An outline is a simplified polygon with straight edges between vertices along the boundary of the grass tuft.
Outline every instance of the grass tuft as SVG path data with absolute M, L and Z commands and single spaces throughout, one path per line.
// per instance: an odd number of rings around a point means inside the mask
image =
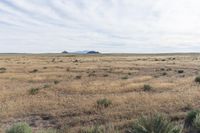
M 32 130 L 30 126 L 26 123 L 17 123 L 13 125 L 10 129 L 6 130 L 6 133 L 32 133 Z
M 182 132 L 182 128 L 178 127 L 164 117 L 160 115 L 153 115 L 149 117 L 144 117 L 144 116 L 137 120 L 131 127 L 128 131 L 128 133 L 180 133 Z
M 193 125 L 191 126 L 193 126 L 193 130 L 195 130 L 195 132 L 199 133 L 200 131 L 200 114 L 198 113 L 193 121 Z
M 39 88 L 31 88 L 29 91 L 30 96 L 31 95 L 35 95 L 39 93 Z
M 189 112 L 186 117 L 185 122 L 185 127 L 191 127 L 193 124 L 193 122 L 198 114 L 200 114 L 200 110 L 193 110 Z
M 102 107 L 106 108 L 110 106 L 112 103 L 112 101 L 108 99 L 104 98 L 105 99 L 101 99 L 97 100 L 97 103 L 98 107 Z
M 144 92 L 145 91 L 149 91 L 153 89 L 152 88 L 150 85 L 145 84 L 143 87 Z

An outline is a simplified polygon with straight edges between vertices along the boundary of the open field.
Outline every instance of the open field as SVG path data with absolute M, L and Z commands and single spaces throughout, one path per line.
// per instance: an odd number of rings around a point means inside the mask
M 41 55 L 8 55 L 0 55 L 0 102 L 0 123 L 2 132 L 14 123 L 21 121 L 25 121 L 32 126 L 34 130 L 50 128 L 55 128 L 62 129 L 67 128 L 68 132 L 73 133 L 79 132 L 82 128 L 88 128 L 95 125 L 112 126 L 118 128 L 119 132 L 124 132 L 127 126 L 140 116 L 159 112 L 166 115 L 174 121 L 182 123 L 188 111 L 199 108 L 200 106 L 200 85 L 194 82 L 195 77 L 200 74 L 200 54 L 162 55 L 133 55 L 129 54 L 113 55 L 61 55 L 57 54 Z M 108 107 L 104 107 L 97 105 L 97 100 L 105 98 L 112 102 Z M 144 85 L 151 87 L 145 91 Z

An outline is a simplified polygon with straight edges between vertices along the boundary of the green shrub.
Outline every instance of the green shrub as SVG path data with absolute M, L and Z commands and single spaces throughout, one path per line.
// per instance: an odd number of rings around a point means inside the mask
M 185 127 L 188 132 L 189 133 L 200 133 L 200 111 L 198 110 L 192 110 L 194 111 L 189 112 L 186 118 L 187 121 L 185 123 Z
M 199 133 L 200 131 L 200 114 L 198 113 L 193 121 L 193 130 L 194 130 Z
M 111 100 L 104 98 L 105 99 L 101 99 L 97 100 L 97 103 L 98 107 L 105 107 L 106 108 L 112 104 Z
M 60 81 L 56 80 L 55 79 L 54 84 L 56 84 L 60 83 Z
M 154 116 L 146 117 L 142 117 L 135 122 L 128 131 L 128 133 L 180 133 L 182 132 L 182 128 L 178 127 L 164 117 L 160 115 L 152 115 Z
M 13 125 L 10 129 L 6 130 L 6 133 L 32 133 L 32 130 L 30 126 L 26 123 L 17 123 Z
M 35 95 L 39 93 L 39 88 L 32 88 L 29 90 L 29 94 L 34 95 Z
M 145 84 L 143 87 L 143 90 L 145 91 L 149 91 L 153 88 L 149 85 Z
M 186 117 L 185 122 L 185 127 L 191 127 L 193 124 L 193 122 L 198 114 L 200 114 L 200 110 L 193 110 L 189 112 Z
M 195 82 L 200 83 L 200 76 L 198 76 L 195 78 Z

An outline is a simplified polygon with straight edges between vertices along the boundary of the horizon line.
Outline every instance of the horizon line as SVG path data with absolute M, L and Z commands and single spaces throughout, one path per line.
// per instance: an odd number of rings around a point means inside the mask
M 151 55 L 156 54 L 200 54 L 200 52 L 143 52 L 145 53 L 141 52 L 137 53 L 138 52 L 126 52 L 128 53 L 122 52 L 112 52 L 114 53 L 108 52 L 101 52 L 96 54 L 84 53 L 68 52 L 69 53 L 55 52 L 32 52 L 34 53 L 29 52 L 25 53 L 26 52 L 0 52 L 0 54 L 30 54 L 28 55 L 34 54 L 32 55 L 37 54 L 56 54 L 71 55 L 97 55 L 112 54 L 142 54 L 140 55 L 147 54 L 151 54 L 149 55 L 153 54 Z

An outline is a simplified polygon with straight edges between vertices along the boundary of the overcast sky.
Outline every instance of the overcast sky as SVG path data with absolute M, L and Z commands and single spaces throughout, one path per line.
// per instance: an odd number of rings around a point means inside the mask
M 129 53 L 132 52 L 136 53 L 155 52 L 200 52 L 200 0 L 0 0 L 0 52 L 30 52 L 34 53 L 43 52 L 60 52 L 64 50 L 69 51 L 92 50 L 96 50 L 102 52 L 118 52 L 120 53 L 125 52 Z

